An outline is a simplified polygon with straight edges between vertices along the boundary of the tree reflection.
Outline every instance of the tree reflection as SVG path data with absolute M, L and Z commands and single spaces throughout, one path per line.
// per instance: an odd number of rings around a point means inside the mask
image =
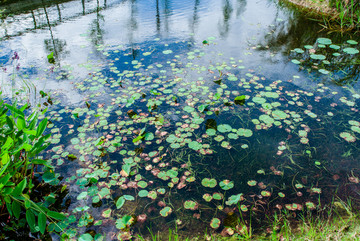
M 223 0 L 223 4 L 224 3 L 222 11 L 223 15 L 223 21 L 219 23 L 219 30 L 220 36 L 225 37 L 227 37 L 230 27 L 229 25 L 229 21 L 231 17 L 232 11 L 233 13 L 233 8 L 231 3 L 230 0 Z
M 104 32 L 103 27 L 104 21 L 104 17 L 101 13 L 101 9 L 100 5 L 99 0 L 97 0 L 96 17 L 92 22 L 90 26 L 90 33 L 91 41 L 95 46 L 100 45 L 104 43 L 103 38 Z
M 190 23 L 190 28 L 192 33 L 194 34 L 195 32 L 196 26 L 197 28 L 199 18 L 198 13 L 198 9 L 200 2 L 200 0 L 195 0 L 194 5 L 193 11 L 193 15 Z
M 51 25 L 45 4 L 44 5 L 43 7 L 46 18 L 47 24 L 49 31 L 50 35 L 50 39 L 44 39 L 44 42 L 45 48 L 49 54 L 54 51 L 54 55 L 55 59 L 60 59 L 60 54 L 64 54 L 66 52 L 64 52 L 66 44 L 66 41 L 55 38 L 53 33 Z

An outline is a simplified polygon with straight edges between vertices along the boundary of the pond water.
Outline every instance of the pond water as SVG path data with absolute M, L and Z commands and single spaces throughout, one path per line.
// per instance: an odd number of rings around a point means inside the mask
M 125 239 L 140 235 L 149 236 L 149 230 L 167 234 L 169 229 L 175 230 L 186 236 L 201 236 L 206 232 L 219 232 L 226 226 L 231 226 L 235 232 L 242 232 L 236 221 L 229 221 L 231 216 L 249 218 L 251 209 L 254 225 L 278 209 L 286 209 L 294 214 L 328 204 L 334 196 L 359 200 L 359 140 L 360 136 L 358 79 L 359 75 L 359 36 L 328 34 L 320 29 L 318 23 L 307 20 L 288 7 L 271 0 L 205 0 L 89 1 L 24 2 L 5 5 L 1 24 L 0 61 L 2 68 L 1 91 L 9 99 L 19 96 L 26 97 L 34 107 L 38 103 L 48 106 L 47 116 L 51 121 L 48 131 L 52 133 L 51 145 L 43 155 L 56 167 L 57 177 L 62 177 L 61 182 L 69 187 L 65 211 L 70 217 L 60 224 L 65 234 L 74 239 L 90 231 L 107 240 Z M 49 96 L 41 96 L 40 90 L 45 91 Z

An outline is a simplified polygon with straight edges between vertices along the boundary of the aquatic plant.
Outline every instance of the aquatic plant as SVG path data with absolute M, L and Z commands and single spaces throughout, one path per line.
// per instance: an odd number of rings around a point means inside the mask
M 41 191 L 46 185 L 51 187 L 59 184 L 58 175 L 54 173 L 53 166 L 46 160 L 39 157 L 40 153 L 51 144 L 47 141 L 51 134 L 43 135 L 48 123 L 48 118 L 43 118 L 39 124 L 38 121 L 40 115 L 39 111 L 34 111 L 28 116 L 28 104 L 19 107 L 16 102 L 11 105 L 0 100 L 0 144 L 1 148 L 0 183 L 0 205 L 2 209 L 1 217 L 8 217 L 11 223 L 4 227 L 3 230 L 11 230 L 18 232 L 24 228 L 24 220 L 31 232 L 44 234 L 53 230 L 52 226 L 56 226 L 60 228 L 59 232 L 62 230 L 57 223 L 65 219 L 65 215 L 59 212 L 53 207 L 59 194 L 54 192 L 54 189 L 48 193 Z M 40 169 L 42 173 L 35 171 Z

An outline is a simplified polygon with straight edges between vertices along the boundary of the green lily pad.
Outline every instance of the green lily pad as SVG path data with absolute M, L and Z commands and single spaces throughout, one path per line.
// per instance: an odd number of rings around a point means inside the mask
M 219 227 L 221 223 L 220 219 L 216 218 L 213 218 L 210 223 L 210 227 L 214 229 L 220 228 Z
M 140 190 L 138 194 L 139 197 L 147 197 L 149 193 L 147 190 Z
M 164 217 L 166 217 L 171 214 L 172 210 L 172 208 L 168 207 L 164 207 L 164 208 L 160 210 L 160 215 Z
M 311 53 L 310 58 L 317 60 L 325 60 L 326 58 L 327 57 L 321 54 L 312 54 Z
M 211 195 L 207 193 L 203 195 L 203 199 L 207 202 L 209 202 L 213 199 L 212 195 Z
M 214 129 L 208 129 L 206 130 L 206 134 L 208 134 L 210 136 L 212 136 L 216 134 L 216 130 Z
M 356 138 L 349 133 L 347 132 L 341 132 L 340 135 L 340 137 L 344 139 L 348 142 L 355 142 L 356 140 Z
M 189 200 L 188 200 L 184 202 L 184 208 L 186 209 L 195 210 L 199 207 L 198 206 L 197 202 Z
M 230 125 L 226 124 L 222 124 L 220 125 L 219 125 L 217 129 L 218 129 L 218 131 L 222 133 L 229 132 L 233 129 L 232 128 Z
M 318 38 L 317 41 L 319 44 L 329 45 L 333 43 L 332 42 L 331 39 L 327 38 Z
M 243 194 L 241 193 L 239 194 L 230 196 L 226 202 L 226 205 L 235 205 L 240 201 L 241 201 Z
M 200 150 L 202 148 L 202 144 L 196 141 L 190 141 L 192 142 L 188 143 L 189 148 L 192 149 L 196 151 Z
M 262 191 L 261 194 L 263 197 L 270 197 L 271 195 L 272 194 L 268 191 Z
M 355 54 L 359 53 L 359 50 L 358 50 L 354 48 L 348 47 L 349 48 L 344 48 L 343 51 L 348 54 Z
M 228 190 L 233 188 L 234 186 L 234 185 L 233 181 L 228 180 L 224 180 L 220 182 L 219 185 L 223 190 Z
M 204 187 L 208 187 L 213 188 L 217 185 L 217 181 L 214 179 L 204 178 L 201 183 Z
M 222 200 L 223 199 L 223 195 L 220 193 L 215 193 L 212 195 L 213 199 L 218 200 Z

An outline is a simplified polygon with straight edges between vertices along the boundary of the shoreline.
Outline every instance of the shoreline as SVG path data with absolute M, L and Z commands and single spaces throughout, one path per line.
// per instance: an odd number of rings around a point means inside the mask
M 328 0 L 322 2 L 318 1 L 315 0 L 315 2 L 310 0 L 279 0 L 282 2 L 286 4 L 292 5 L 292 6 L 297 8 L 299 11 L 304 12 L 309 15 L 318 17 L 323 16 L 334 18 L 338 17 L 338 12 L 335 8 L 329 7 L 329 3 Z

